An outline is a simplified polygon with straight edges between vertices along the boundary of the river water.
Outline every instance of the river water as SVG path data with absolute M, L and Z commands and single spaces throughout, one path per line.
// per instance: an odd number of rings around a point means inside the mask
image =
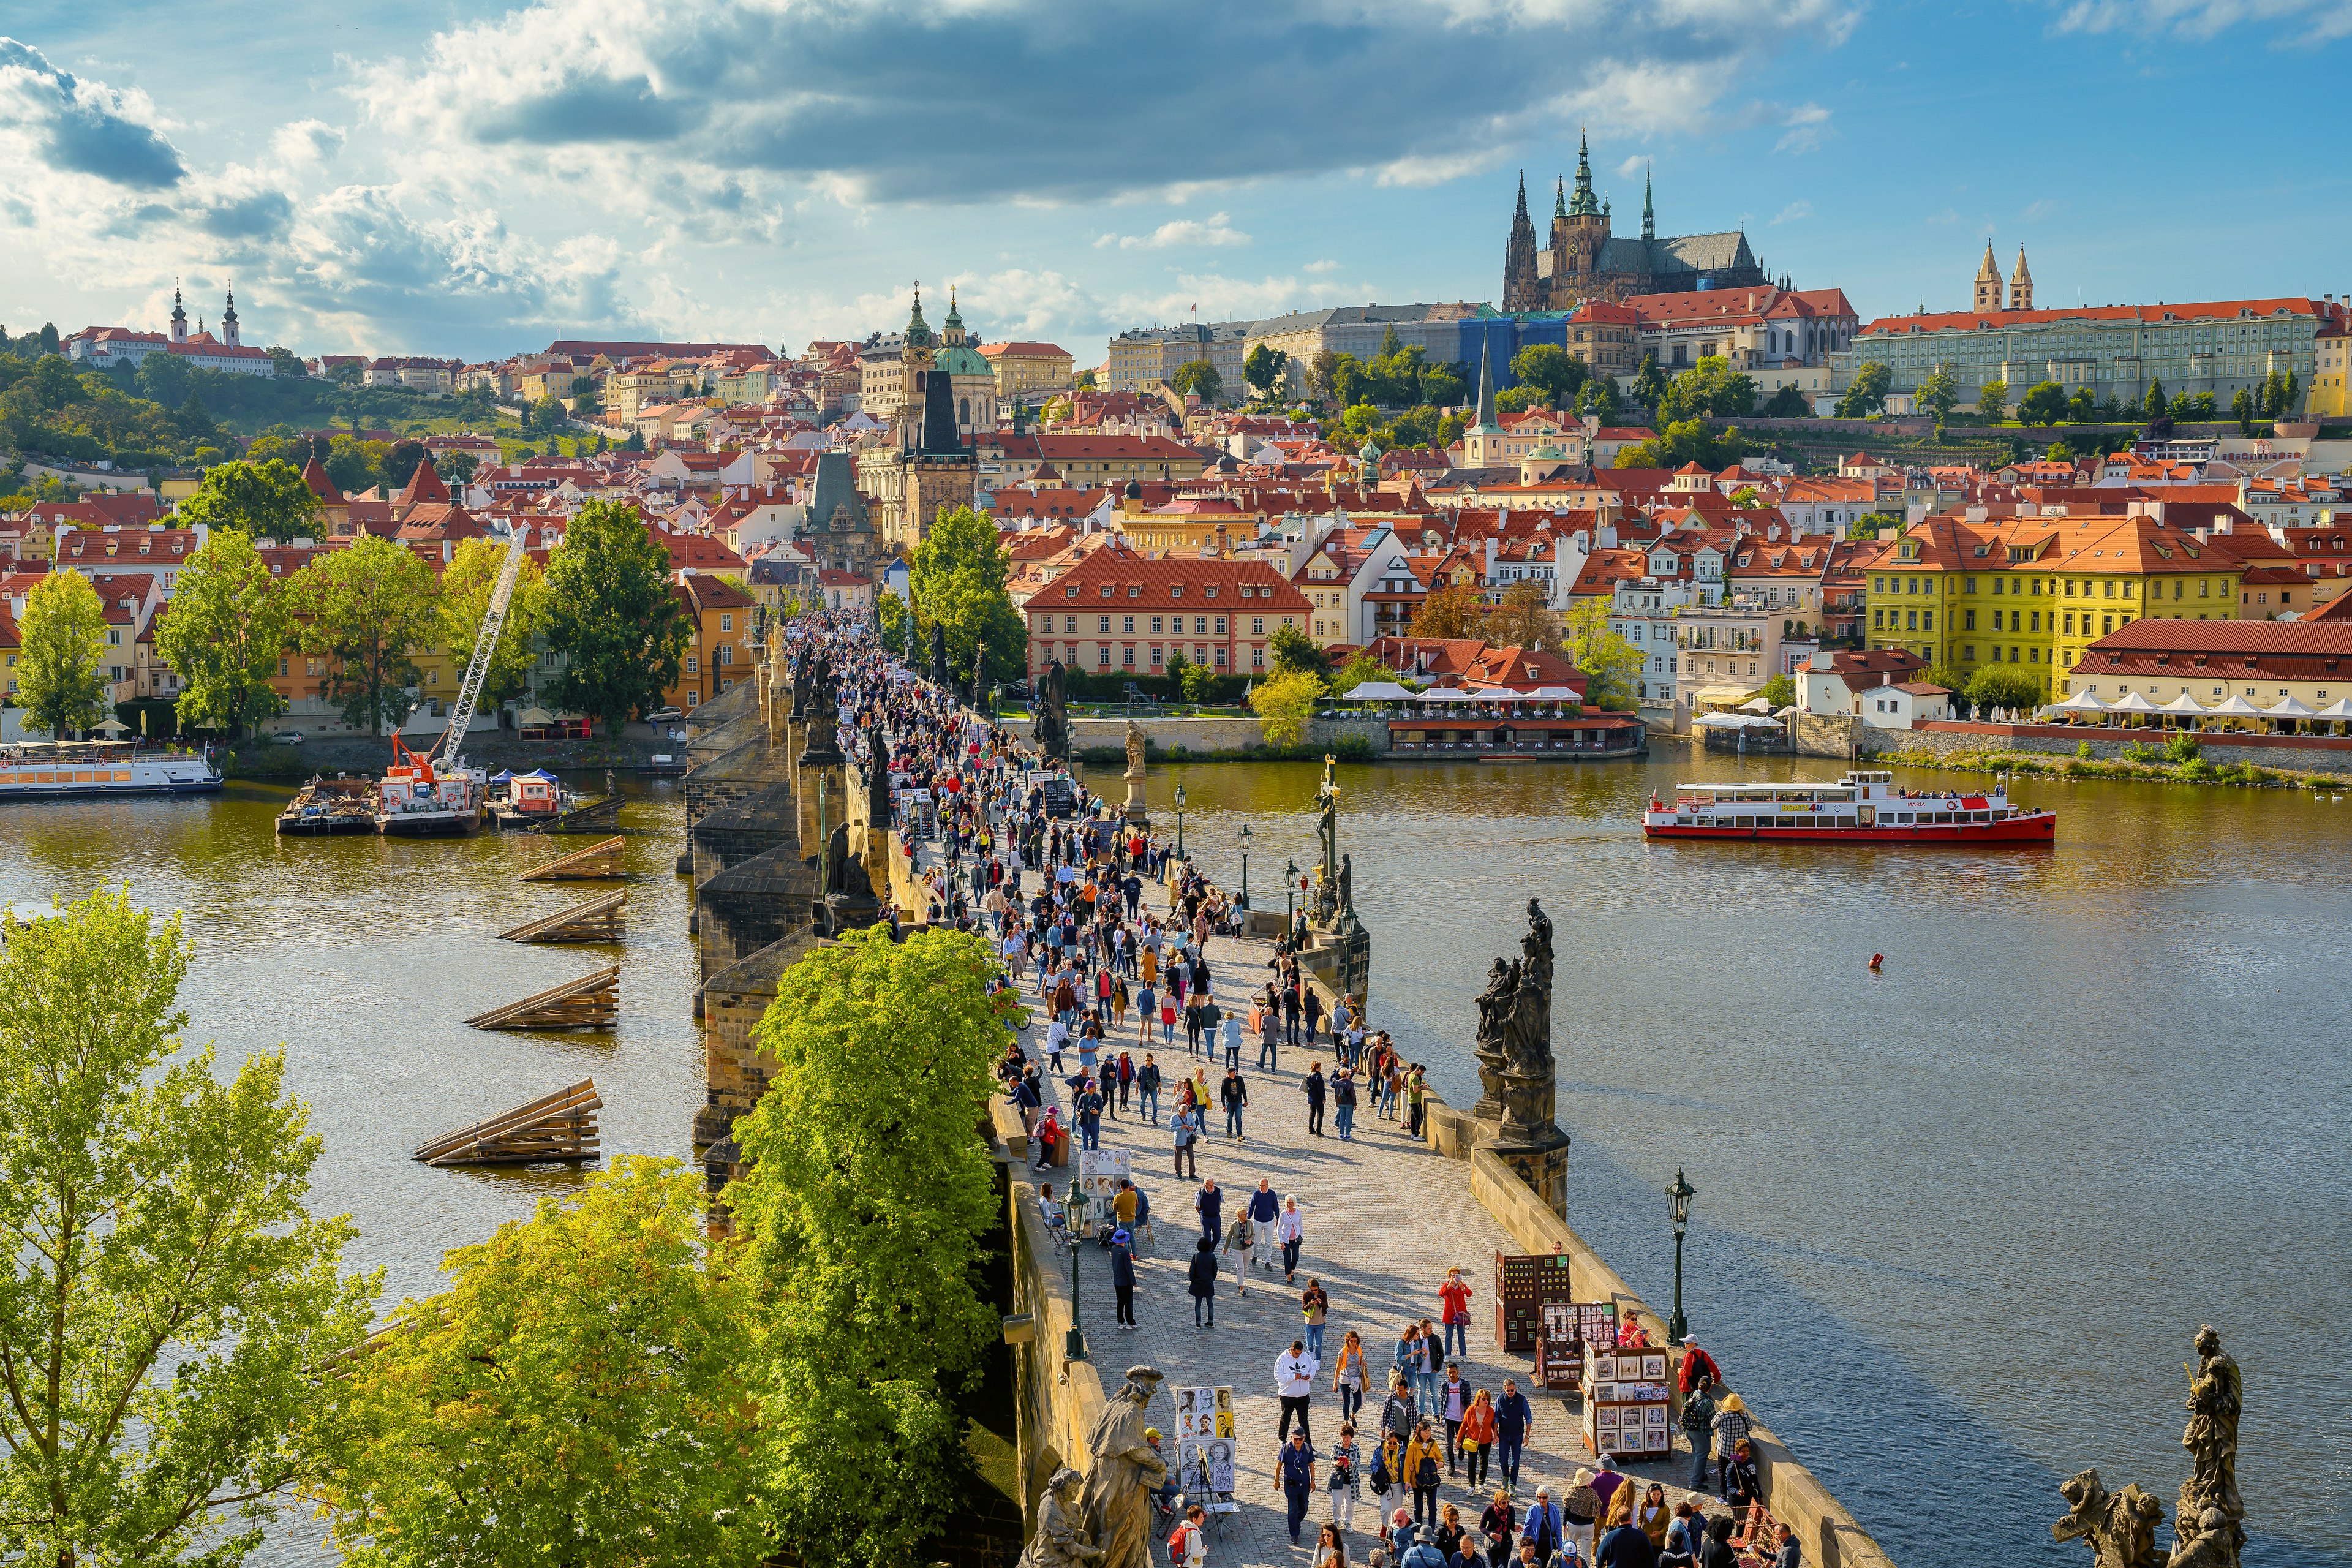
M 2018 797 L 2061 812 L 2054 848 L 1914 850 L 1643 842 L 1637 814 L 1677 780 L 1834 778 L 1836 765 L 1810 759 L 1724 760 L 1674 754 L 1632 764 L 1417 763 L 1340 769 L 1341 841 L 1373 944 L 1372 1013 L 1456 1105 L 1475 1100 L 1474 998 L 1494 956 L 1515 954 L 1531 895 L 1556 921 L 1559 1121 L 1573 1136 L 1570 1221 L 1663 1312 L 1674 1291 L 1665 1187 L 1679 1166 L 1698 1193 L 1686 1247 L 1686 1315 L 1731 1380 L 1906 1568 L 2084 1563 L 2087 1549 L 2052 1542 L 2060 1481 L 2086 1466 L 2173 1501 L 2186 1472 L 2182 1365 L 2199 1324 L 2212 1322 L 2245 1371 L 2241 1485 L 2250 1508 L 2250 1564 L 2352 1563 L 2352 1444 L 2342 1428 L 2352 1316 L 2352 1037 L 2342 985 L 2352 963 L 2352 797 L 2025 780 Z M 1253 901 L 1276 907 L 1286 860 L 1313 864 L 1316 767 L 1170 768 L 1150 786 L 1161 826 L 1181 779 L 1187 845 L 1212 876 L 1235 886 L 1245 820 Z
M 2242 1485 L 2259 1565 L 2351 1562 L 2352 1460 L 2341 1417 L 2352 1307 L 2345 976 L 2352 971 L 2352 798 L 2335 805 L 2288 794 L 2028 781 L 2021 798 L 2062 811 L 2055 848 L 1972 851 L 1643 845 L 1637 811 L 1675 779 L 1826 776 L 1830 763 L 1669 760 L 1643 763 L 1415 764 L 1341 769 L 1341 835 L 1374 947 L 1373 1009 L 1457 1104 L 1475 1098 L 1472 1000 L 1494 955 L 1515 952 L 1531 894 L 1557 921 L 1559 1120 L 1573 1133 L 1571 1222 L 1662 1310 L 1673 1292 L 1664 1187 L 1679 1165 L 1696 1188 L 1685 1297 L 1695 1335 L 1905 1568 L 2083 1563 L 2085 1550 L 2051 1542 L 2059 1480 L 2088 1465 L 2172 1500 L 2184 1471 L 2180 1367 L 2198 1323 L 2212 1321 L 2246 1370 Z M 438 1260 L 576 1177 L 425 1169 L 406 1157 L 425 1138 L 589 1076 L 602 1092 L 604 1150 L 683 1156 L 702 1086 L 675 785 L 625 782 L 630 940 L 619 950 L 503 944 L 493 933 L 587 896 L 597 885 L 520 883 L 515 874 L 585 839 L 276 840 L 282 790 L 239 784 L 216 800 L 19 805 L 0 815 L 0 900 L 45 902 L 124 880 L 145 904 L 184 910 L 198 952 L 182 1002 L 226 1058 L 279 1045 L 324 1144 L 311 1201 L 360 1225 L 352 1265 L 386 1268 L 386 1303 L 436 1289 Z M 1314 853 L 1313 766 L 1162 769 L 1149 788 L 1164 827 L 1173 783 L 1187 784 L 1186 841 L 1213 876 L 1238 881 L 1238 826 L 1251 825 L 1250 884 L 1262 908 Z M 606 1037 L 482 1034 L 459 1020 L 618 959 L 620 1027 Z M 331 1562 L 314 1524 L 278 1531 L 268 1562 Z

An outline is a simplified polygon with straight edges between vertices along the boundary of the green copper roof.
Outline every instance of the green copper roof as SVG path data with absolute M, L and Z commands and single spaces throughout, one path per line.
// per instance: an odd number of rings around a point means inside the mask
M 974 376 L 992 378 L 994 371 L 976 351 L 966 345 L 951 345 L 940 349 L 934 361 L 938 367 L 947 370 L 951 376 Z

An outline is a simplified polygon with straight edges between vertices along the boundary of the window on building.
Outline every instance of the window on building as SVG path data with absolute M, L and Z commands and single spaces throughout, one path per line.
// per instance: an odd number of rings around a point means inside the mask
M 1223 668 L 1226 667 L 1228 662 L 1227 649 L 1221 646 L 1214 649 L 1214 663 L 1216 668 Z
M 698 674 L 699 669 L 698 656 L 694 654 L 688 654 L 686 658 L 685 668 L 688 674 Z
M 1107 667 L 1110 664 L 1110 651 L 1108 645 L 1099 645 L 1097 648 L 1097 658 L 1098 666 Z
M 1110 630 L 1110 617 L 1107 616 L 1097 616 L 1097 629 L 1099 634 L 1108 634 Z
M 722 612 L 720 616 L 720 632 L 725 633 L 731 633 L 734 628 L 733 624 L 734 617 L 731 612 Z
M 717 662 L 721 666 L 732 666 L 734 647 L 730 645 L 719 647 Z

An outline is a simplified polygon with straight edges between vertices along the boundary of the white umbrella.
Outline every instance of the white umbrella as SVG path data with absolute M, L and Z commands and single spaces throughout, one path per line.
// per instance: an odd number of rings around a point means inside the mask
M 1406 701 L 1413 700 L 1416 694 L 1409 689 L 1391 681 L 1365 681 L 1340 695 L 1343 700 L 1350 702 L 1380 701 L 1384 702 Z
M 1741 711 L 1760 714 L 1769 714 L 1772 709 L 1768 698 L 1759 697 L 1738 706 Z
M 541 727 L 555 722 L 553 716 L 542 708 L 531 706 L 517 715 L 517 727 Z
M 2263 717 L 2266 711 L 2253 705 L 2242 696 L 2232 696 L 2225 701 L 2208 709 L 2209 715 L 2222 717 Z
M 2314 718 L 2341 722 L 2352 722 L 2352 699 L 2340 699 L 2328 707 L 2315 711 Z
M 2264 711 L 2266 716 L 2276 719 L 2306 719 L 2315 716 L 2317 711 L 2290 695 L 2282 699 Z
M 2107 711 L 2107 707 L 2094 694 L 2087 691 L 2072 696 L 2065 700 L 2053 705 L 2052 711 L 2093 713 Z
M 2185 690 L 2169 702 L 2163 705 L 2159 710 L 2166 713 L 2201 717 L 2206 713 L 2207 710 Z
M 2128 692 L 2111 706 L 2108 710 L 2112 712 L 2138 714 L 2158 712 L 2161 710 L 2146 698 L 2136 692 Z
M 109 734 L 121 734 L 128 731 L 129 726 L 114 717 L 110 716 L 93 727 L 98 731 Z

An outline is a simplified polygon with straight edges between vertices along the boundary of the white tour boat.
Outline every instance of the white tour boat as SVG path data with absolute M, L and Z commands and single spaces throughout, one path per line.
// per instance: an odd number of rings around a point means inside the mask
M 0 799 L 46 799 L 215 794 L 222 788 L 223 775 L 212 763 L 209 753 L 145 750 L 126 742 L 18 742 L 0 745 Z
M 2047 844 L 2053 840 L 2055 813 L 2014 807 L 2000 784 L 1989 792 L 1919 792 L 1896 790 L 1887 772 L 1849 772 L 1835 784 L 1678 784 L 1671 806 L 1654 797 L 1643 817 L 1645 837 L 1656 838 L 1714 838 L 1890 844 Z

